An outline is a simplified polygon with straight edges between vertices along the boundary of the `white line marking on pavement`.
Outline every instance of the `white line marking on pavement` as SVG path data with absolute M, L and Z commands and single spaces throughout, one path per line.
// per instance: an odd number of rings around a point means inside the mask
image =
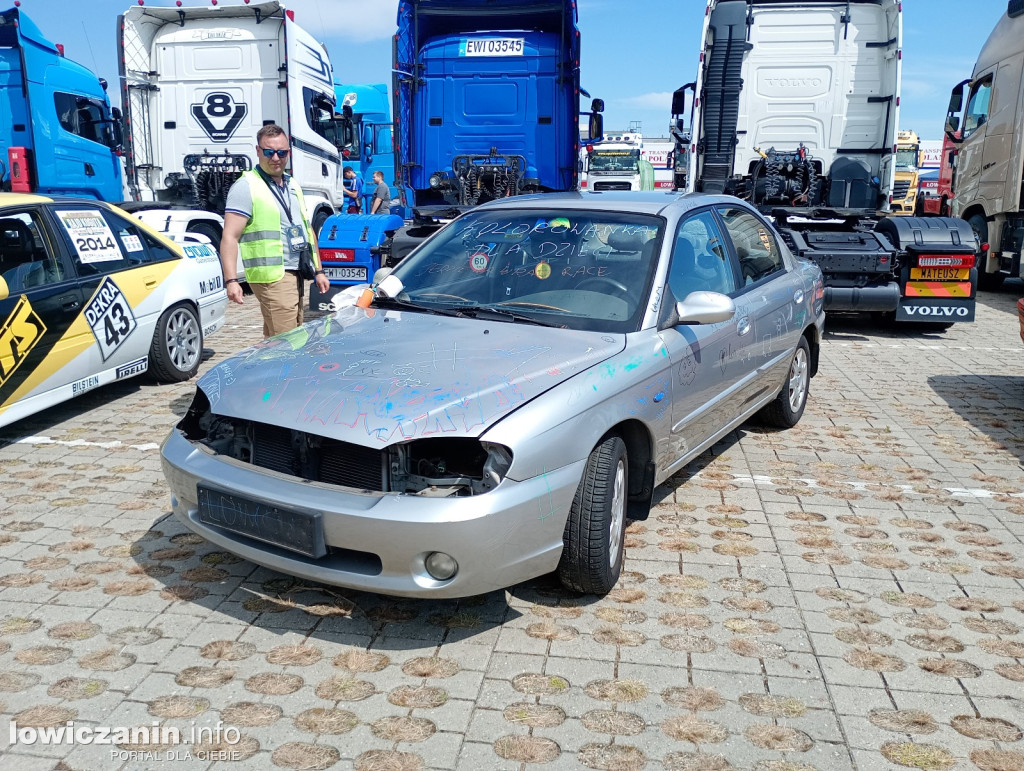
M 733 474 L 732 479 L 737 483 L 753 486 L 780 487 L 786 486 L 772 481 L 777 479 L 791 485 L 793 484 L 826 492 L 835 488 L 819 484 L 818 480 L 810 478 L 788 478 L 776 476 Z M 1024 493 L 1002 493 L 981 488 L 944 487 L 941 489 L 953 496 L 983 499 L 990 499 L 1000 494 L 1015 498 L 1024 498 Z M 852 480 L 843 482 L 841 484 L 858 492 L 875 492 L 871 487 L 893 488 L 912 495 L 924 495 L 928 494 L 914 489 L 913 485 L 872 483 Z M 699 480 L 708 480 L 698 473 L 691 478 Z
M 95 447 L 105 449 L 112 449 L 125 446 L 131 449 L 146 451 L 158 449 L 160 445 L 155 443 L 148 443 L 132 445 L 126 445 L 118 440 L 107 442 L 92 442 L 80 439 L 70 440 L 56 440 L 46 436 L 28 436 L 13 440 L 11 444 L 48 445 L 56 445 L 72 447 Z

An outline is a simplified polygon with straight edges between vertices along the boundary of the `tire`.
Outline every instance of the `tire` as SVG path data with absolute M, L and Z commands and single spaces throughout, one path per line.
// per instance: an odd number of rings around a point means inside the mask
M 188 380 L 196 374 L 202 357 L 202 331 L 200 322 L 196 312 L 190 304 L 182 303 L 165 310 L 158 320 L 149 355 L 149 370 L 155 379 L 160 382 L 170 383 Z
M 1005 277 L 1000 273 L 985 273 L 981 267 L 982 253 L 980 249 L 976 254 L 978 265 L 978 289 L 989 291 L 998 289 L 1002 284 Z M 988 243 L 988 224 L 984 216 L 980 214 L 974 214 L 967 220 L 976 235 L 980 243 Z
M 211 223 L 204 221 L 197 221 L 188 226 L 187 231 L 193 233 L 205 236 L 210 239 L 212 245 L 215 251 L 219 254 L 220 239 L 222 235 L 217 227 Z
M 805 409 L 809 392 L 810 376 L 810 349 L 805 337 L 801 336 L 799 343 L 792 359 L 786 381 L 776 399 L 762 411 L 763 420 L 770 425 L 785 428 L 790 428 L 798 424 Z
M 321 230 L 324 224 L 330 216 L 328 213 L 321 209 L 315 213 L 311 223 L 311 227 L 315 236 L 318 238 Z
M 622 568 L 628 488 L 628 461 L 625 443 L 617 436 L 609 436 L 590 453 L 583 475 L 572 504 L 563 535 L 563 551 L 557 571 L 559 579 L 566 588 L 580 593 L 603 595 L 610 591 L 618 580 Z

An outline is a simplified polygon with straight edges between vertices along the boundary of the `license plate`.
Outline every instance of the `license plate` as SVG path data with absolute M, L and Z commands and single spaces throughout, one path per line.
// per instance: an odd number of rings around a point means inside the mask
M 335 280 L 345 280 L 366 281 L 366 267 L 331 267 L 325 266 L 323 268 L 328 279 Z
M 198 518 L 200 522 L 315 558 L 323 557 L 326 553 L 322 524 L 322 513 L 282 508 L 200 485 L 197 486 L 199 511 Z
M 969 269 L 945 268 L 911 268 L 911 279 L 918 280 L 948 280 L 965 281 L 969 280 Z
M 463 39 L 460 43 L 460 56 L 472 57 L 477 56 L 522 56 L 524 52 L 524 38 L 488 38 L 486 39 Z

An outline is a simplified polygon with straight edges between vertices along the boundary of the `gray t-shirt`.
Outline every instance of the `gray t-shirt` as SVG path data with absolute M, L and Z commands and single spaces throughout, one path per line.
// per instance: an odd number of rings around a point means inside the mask
M 243 178 L 236 181 L 229 190 L 225 206 L 225 212 L 231 212 L 244 216 L 250 223 L 252 216 L 252 194 L 248 182 Z M 299 251 L 292 249 L 290 239 L 287 233 L 289 222 L 288 214 L 277 195 L 273 195 L 280 213 L 282 230 L 281 235 L 282 246 L 284 257 L 284 266 L 286 270 L 297 270 L 299 263 Z M 292 186 L 288 184 L 290 177 L 286 173 L 284 177 L 289 193 L 289 201 L 291 209 L 291 221 L 302 228 L 302 216 L 298 199 Z
M 389 186 L 384 182 L 380 182 L 377 186 L 374 193 L 374 199 L 380 199 L 381 203 L 375 212 L 381 214 L 388 214 L 391 206 L 391 196 Z

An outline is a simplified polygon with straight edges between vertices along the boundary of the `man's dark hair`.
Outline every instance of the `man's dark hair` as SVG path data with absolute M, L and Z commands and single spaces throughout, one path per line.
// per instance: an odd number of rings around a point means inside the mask
M 257 144 L 260 145 L 265 138 L 273 138 L 279 136 L 286 135 L 285 131 L 281 126 L 274 124 L 266 124 L 257 132 L 256 139 Z
M 345 166 L 343 169 L 343 173 L 353 172 L 354 174 L 354 170 L 353 167 L 349 166 Z

